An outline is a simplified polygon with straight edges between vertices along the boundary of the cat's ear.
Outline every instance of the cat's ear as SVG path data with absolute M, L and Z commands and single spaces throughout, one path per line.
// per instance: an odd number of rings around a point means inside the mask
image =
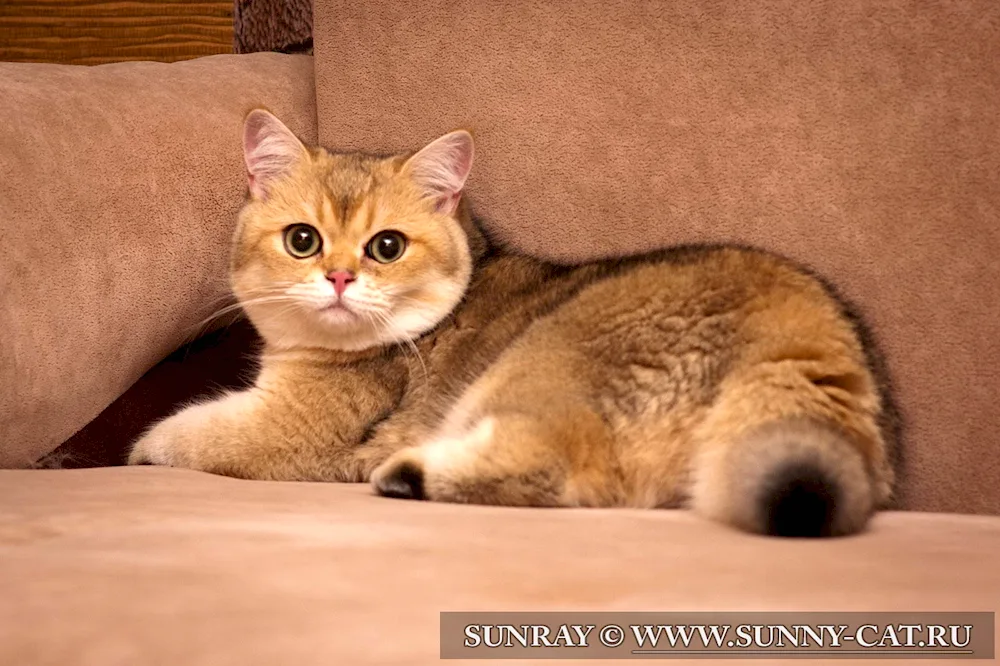
M 277 180 L 290 174 L 301 161 L 308 159 L 308 152 L 302 143 L 280 120 L 270 113 L 261 109 L 255 109 L 248 114 L 244 122 L 243 145 L 250 191 L 253 198 L 265 199 L 271 185 Z
M 474 152 L 473 138 L 469 132 L 460 130 L 445 135 L 432 142 L 407 160 L 404 169 L 426 196 L 433 199 L 437 211 L 449 214 L 456 210 L 464 185 L 472 167 Z

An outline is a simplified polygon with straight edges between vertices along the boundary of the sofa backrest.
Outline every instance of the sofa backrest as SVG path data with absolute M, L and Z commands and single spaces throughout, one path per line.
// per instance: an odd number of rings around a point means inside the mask
M 457 126 L 471 128 L 477 136 L 477 161 L 469 188 L 473 206 L 500 237 L 532 253 L 562 260 L 630 252 L 683 241 L 739 241 L 766 247 L 813 266 L 862 309 L 887 355 L 905 422 L 899 505 L 919 510 L 1000 513 L 1000 330 L 1000 112 L 1000 4 L 992 0 L 801 1 L 797 0 L 512 0 L 501 3 L 472 0 L 316 0 L 314 32 L 320 140 L 330 149 L 411 150 Z

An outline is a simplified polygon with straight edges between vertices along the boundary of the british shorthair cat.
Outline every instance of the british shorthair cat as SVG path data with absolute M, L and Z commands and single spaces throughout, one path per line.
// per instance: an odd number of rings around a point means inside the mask
M 473 163 L 473 138 L 464 130 L 447 134 L 414 154 L 378 157 L 307 147 L 273 115 L 257 109 L 245 121 L 244 146 L 251 196 L 239 216 L 231 251 L 231 286 L 239 302 L 265 342 L 254 386 L 188 407 L 156 425 L 135 444 L 129 461 L 183 467 L 251 479 L 371 482 L 379 495 L 437 501 L 535 506 L 688 507 L 702 515 L 753 532 L 797 537 L 855 533 L 890 498 L 892 485 L 890 408 L 862 328 L 821 281 L 786 259 L 754 249 L 724 246 L 685 246 L 619 259 L 558 266 L 505 250 L 490 241 L 473 219 L 461 194 Z

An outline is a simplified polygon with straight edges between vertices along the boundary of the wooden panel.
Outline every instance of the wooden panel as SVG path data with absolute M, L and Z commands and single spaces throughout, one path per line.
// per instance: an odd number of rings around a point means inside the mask
M 0 0 L 0 60 L 27 62 L 51 62 L 73 64 L 95 64 L 131 60 L 177 61 L 207 55 L 232 52 L 232 0 Z

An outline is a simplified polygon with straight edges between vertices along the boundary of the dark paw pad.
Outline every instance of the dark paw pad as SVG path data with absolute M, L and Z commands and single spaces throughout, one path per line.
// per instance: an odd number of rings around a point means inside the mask
M 405 462 L 395 466 L 391 471 L 376 482 L 376 490 L 379 495 L 386 497 L 420 500 L 425 499 L 424 488 L 424 477 L 422 469 L 413 462 Z
M 835 515 L 838 496 L 836 487 L 822 470 L 810 464 L 790 464 L 775 473 L 764 491 L 761 502 L 766 534 L 789 537 L 813 537 L 830 536 Z

